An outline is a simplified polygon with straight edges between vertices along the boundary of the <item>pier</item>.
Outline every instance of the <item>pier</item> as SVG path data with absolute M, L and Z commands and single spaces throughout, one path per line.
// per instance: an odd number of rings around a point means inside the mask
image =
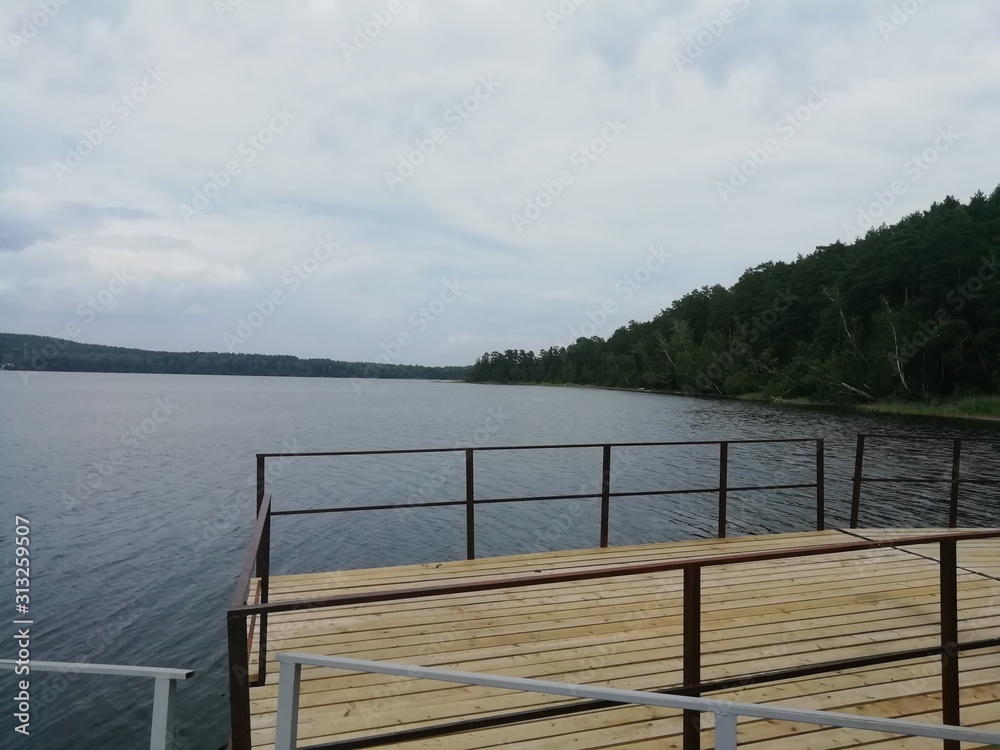
M 468 497 L 452 503 L 466 506 L 467 559 L 430 564 L 278 576 L 270 574 L 270 527 L 284 512 L 266 489 L 265 455 L 258 457 L 258 511 L 254 534 L 228 615 L 233 749 L 275 748 L 279 693 L 279 654 L 312 654 L 656 694 L 689 696 L 991 731 L 990 742 L 971 743 L 888 734 L 867 729 L 740 716 L 735 728 L 740 747 L 794 748 L 893 747 L 984 747 L 1000 739 L 1000 529 L 825 529 L 823 441 L 790 441 L 815 446 L 816 482 L 793 485 L 816 496 L 816 529 L 797 533 L 727 537 L 727 449 L 736 441 L 719 441 L 719 485 L 689 490 L 719 497 L 719 534 L 713 539 L 624 546 L 608 545 L 610 507 L 615 498 L 658 492 L 616 493 L 610 485 L 611 445 L 585 446 L 601 450 L 601 492 L 571 499 L 602 504 L 595 548 L 475 559 L 475 508 L 482 502 L 528 502 L 536 498 L 476 498 L 474 479 L 475 449 L 465 450 Z M 548 748 L 709 748 L 716 744 L 712 713 L 449 682 L 413 676 L 304 665 L 295 699 L 297 747 L 470 750 Z M 959 503 L 961 444 L 955 443 L 949 500 Z M 346 506 L 308 511 L 319 513 L 358 512 L 362 509 Z M 864 473 L 856 467 L 854 499 Z M 309 455 L 368 455 L 364 451 Z M 783 486 L 738 488 L 766 492 Z

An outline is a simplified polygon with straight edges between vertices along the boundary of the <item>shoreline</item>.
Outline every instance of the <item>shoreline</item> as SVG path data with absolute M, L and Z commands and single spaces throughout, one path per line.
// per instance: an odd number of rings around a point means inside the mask
M 880 401 L 872 403 L 841 404 L 817 402 L 806 399 L 790 399 L 768 398 L 758 394 L 747 394 L 736 396 L 690 393 L 659 389 L 631 388 L 612 386 L 600 386 L 592 384 L 530 382 L 516 383 L 452 381 L 478 385 L 529 386 L 591 389 L 630 392 L 713 400 L 732 400 L 776 406 L 787 406 L 811 408 L 838 409 L 870 414 L 885 414 L 980 421 L 985 422 L 1000 422 L 1000 395 L 985 395 L 953 398 L 937 402 L 914 402 Z M 963 411 L 961 406 L 964 402 L 988 401 L 993 413 Z

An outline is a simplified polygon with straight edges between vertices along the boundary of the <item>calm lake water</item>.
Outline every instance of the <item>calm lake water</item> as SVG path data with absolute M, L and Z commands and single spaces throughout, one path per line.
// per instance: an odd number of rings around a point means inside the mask
M 846 526 L 855 435 L 859 432 L 993 436 L 998 430 L 992 424 L 851 414 L 836 411 L 584 389 L 488 386 L 415 381 L 374 381 L 358 395 L 348 380 L 154 375 L 39 373 L 26 384 L 19 373 L 0 371 L 0 502 L 6 611 L 14 619 L 14 515 L 27 516 L 31 523 L 32 658 L 194 668 L 198 674 L 179 689 L 179 746 L 187 750 L 218 750 L 228 737 L 225 613 L 251 531 L 255 452 L 787 437 L 826 438 L 828 525 Z M 457 559 L 464 555 L 464 520 L 453 508 L 274 519 L 272 563 L 276 573 Z M 0 746 L 44 749 L 139 748 L 147 744 L 153 683 L 135 679 L 32 674 L 32 734 L 26 743 L 14 734 L 10 709 L 0 723 Z M 269 464 L 269 485 L 276 509 L 463 498 L 464 480 L 456 453 L 386 459 L 302 458 Z M 477 543 L 480 556 L 597 545 L 598 502 L 548 501 L 477 509 Z M 595 492 L 599 487 L 600 450 L 497 452 L 477 456 L 476 497 Z M 715 527 L 714 495 L 619 499 L 612 504 L 611 544 L 624 544 L 712 535 Z M 613 466 L 612 489 L 620 491 L 716 485 L 716 447 L 622 449 Z M 813 494 L 803 491 L 731 493 L 729 535 L 809 529 L 814 522 Z M 813 481 L 813 446 L 731 447 L 730 485 Z M 866 492 L 861 525 L 939 525 L 945 522 L 947 486 Z M 950 476 L 947 444 L 895 444 L 873 447 L 865 473 L 877 476 Z M 970 488 L 963 496 L 960 525 L 1000 525 L 998 493 Z M 999 477 L 1000 448 L 969 446 L 962 459 L 969 476 Z M 0 689 L 9 708 L 15 691 L 13 674 L 0 671 Z M 7 624 L 5 655 L 13 655 L 14 624 Z

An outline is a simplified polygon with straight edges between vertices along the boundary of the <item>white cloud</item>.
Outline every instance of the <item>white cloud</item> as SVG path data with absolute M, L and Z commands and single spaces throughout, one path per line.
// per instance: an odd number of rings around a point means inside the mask
M 276 288 L 289 296 L 247 344 L 260 351 L 369 360 L 409 325 L 409 315 L 436 297 L 445 278 L 460 278 L 469 289 L 406 348 L 403 362 L 470 363 L 485 349 L 534 348 L 559 343 L 656 244 L 673 254 L 669 264 L 634 296 L 602 334 L 633 318 L 646 320 L 692 287 L 735 281 L 746 268 L 768 259 L 787 259 L 844 236 L 843 228 L 942 127 L 952 127 L 962 139 L 890 208 L 889 222 L 951 193 L 961 198 L 995 187 L 998 52 L 993 34 L 1000 8 L 971 0 L 926 3 L 885 40 L 878 23 L 892 14 L 894 2 L 791 3 L 714 0 L 583 4 L 553 29 L 545 13 L 559 3 L 407 1 L 349 62 L 341 49 L 388 3 L 334 4 L 305 0 L 264 7 L 244 2 L 220 20 L 210 1 L 70 2 L 28 44 L 0 49 L 3 158 L 0 185 L 0 314 L 25 333 L 57 330 L 80 301 L 103 287 L 114 267 L 125 266 L 137 278 L 88 334 L 110 344 L 169 349 L 224 349 L 223 333 Z M 729 200 L 721 202 L 715 185 L 821 84 L 831 96 Z M 573 179 L 520 235 L 510 221 L 565 169 Z M 326 235 L 341 247 L 294 289 L 281 279 Z M 578 155 L 600 134 L 607 118 L 620 118 L 628 129 L 593 160 Z M 384 175 L 430 140 L 435 148 L 393 192 Z M 480 77 L 492 77 L 500 86 L 455 124 L 454 108 L 475 94 Z M 34 2 L 17 0 L 4 32 L 16 33 Z M 177 206 L 195 202 L 199 190 L 208 202 L 185 222 Z M 60 179 L 52 165 L 73 152 L 81 161 Z M 278 131 L 275 109 L 292 116 Z M 692 43 L 699 55 L 677 66 Z

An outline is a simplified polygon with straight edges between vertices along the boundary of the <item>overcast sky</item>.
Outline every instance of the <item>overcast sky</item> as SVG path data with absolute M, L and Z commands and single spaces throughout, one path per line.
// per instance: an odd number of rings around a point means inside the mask
M 950 194 L 962 200 L 998 185 L 1000 5 L 984 0 L 794 2 L 775 0 L 460 2 L 403 0 L 364 2 L 4 0 L 0 53 L 0 331 L 56 335 L 79 341 L 156 349 L 280 353 L 341 359 L 427 364 L 467 364 L 486 350 L 566 345 L 580 333 L 607 336 L 631 319 L 647 320 L 694 287 L 734 283 L 746 269 L 766 260 L 787 260 L 839 239 L 849 241 L 866 214 L 891 222 Z

